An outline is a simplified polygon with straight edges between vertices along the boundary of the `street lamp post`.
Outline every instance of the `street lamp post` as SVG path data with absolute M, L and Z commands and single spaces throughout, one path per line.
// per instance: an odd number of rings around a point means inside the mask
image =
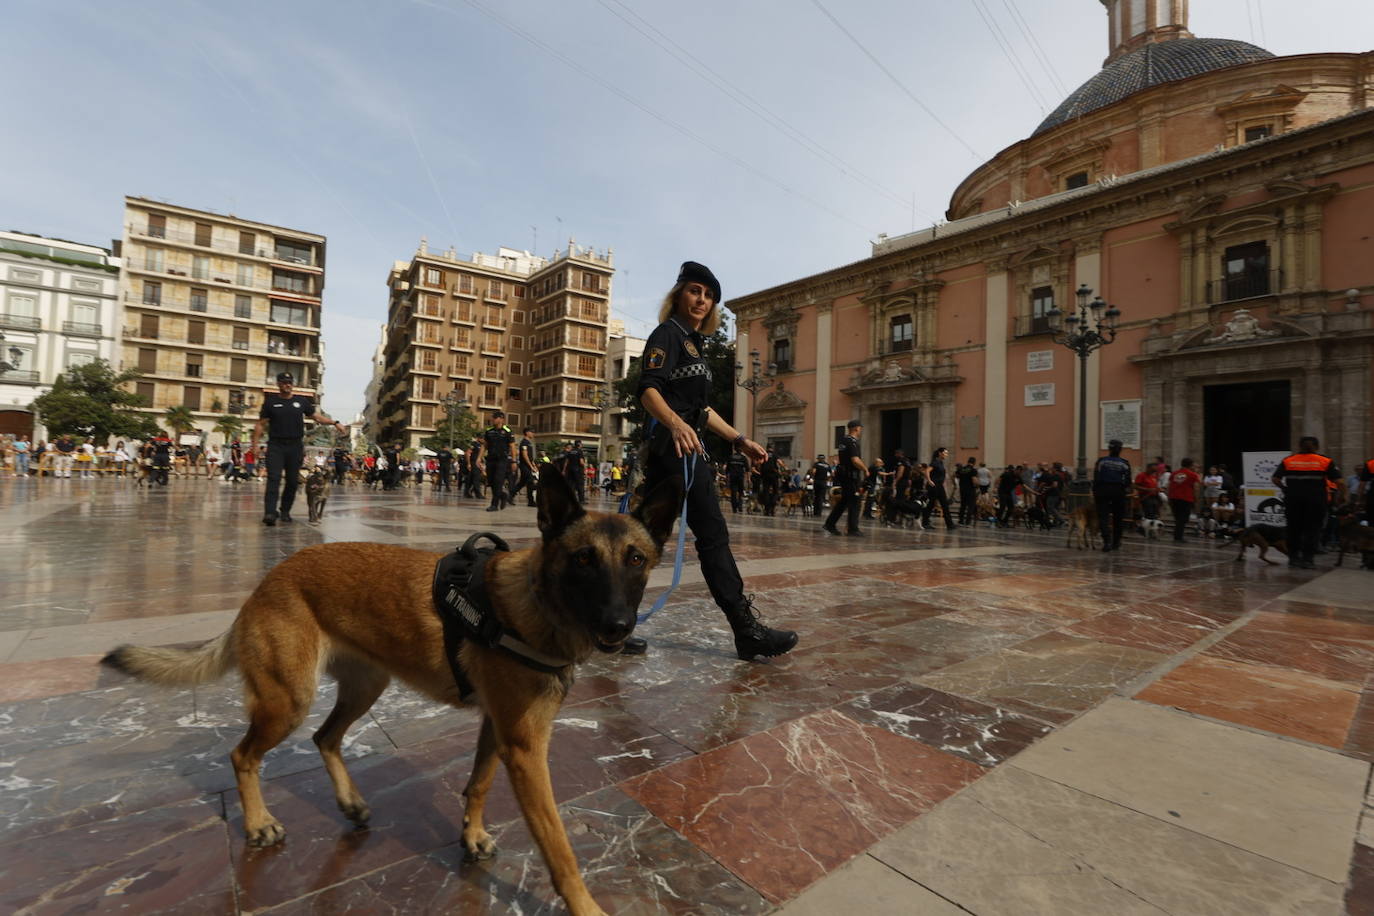
M 0 359 L 0 375 L 7 373 L 18 369 L 24 351 L 17 346 L 11 346 L 8 350 L 8 360 Z M 2 332 L 0 332 L 0 343 L 4 342 L 5 338 Z
M 605 461 L 612 452 L 608 444 L 610 440 L 608 411 L 617 404 L 610 383 L 604 383 L 595 387 L 592 396 L 592 405 L 598 409 L 598 436 L 599 440 L 598 459 Z
M 761 355 L 759 349 L 750 350 L 751 363 L 751 375 L 743 378 L 743 373 L 746 367 L 740 362 L 735 362 L 735 383 L 749 392 L 751 396 L 750 427 L 749 439 L 756 441 L 756 405 L 758 392 L 772 385 L 777 372 L 776 363 L 769 363 L 765 371 L 761 359 Z
M 456 416 L 464 412 L 468 409 L 470 402 L 467 398 L 462 396 L 455 389 L 449 391 L 442 400 L 448 425 L 448 447 L 452 452 L 453 444 L 453 430 Z
M 1046 315 L 1054 341 L 1076 353 L 1079 359 L 1079 387 L 1078 450 L 1075 476 L 1069 492 L 1081 495 L 1091 492 L 1091 483 L 1088 477 L 1086 452 L 1087 384 L 1087 359 L 1092 352 L 1114 341 L 1121 312 L 1116 306 L 1107 304 L 1100 296 L 1093 298 L 1093 290 L 1082 283 L 1076 291 L 1077 308 L 1066 315 L 1054 306 Z

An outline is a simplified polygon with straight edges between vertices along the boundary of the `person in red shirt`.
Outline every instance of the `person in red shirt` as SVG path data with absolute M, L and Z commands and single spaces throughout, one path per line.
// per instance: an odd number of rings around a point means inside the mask
M 1201 478 L 1193 469 L 1193 459 L 1183 457 L 1179 470 L 1171 473 L 1167 493 L 1174 518 L 1174 541 L 1181 543 L 1184 539 L 1184 532 L 1198 497 L 1201 485 Z
M 1155 463 L 1151 462 L 1134 478 L 1133 485 L 1143 519 L 1157 519 L 1159 515 L 1159 488 Z

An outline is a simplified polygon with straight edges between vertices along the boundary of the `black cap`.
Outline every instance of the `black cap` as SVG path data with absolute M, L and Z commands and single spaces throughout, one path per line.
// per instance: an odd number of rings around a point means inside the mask
M 496 409 L 491 415 L 493 418 L 504 418 L 506 415 L 504 411 L 500 409 Z
M 712 293 L 715 303 L 721 302 L 721 287 L 713 273 L 705 265 L 692 261 L 682 263 L 677 280 L 679 284 L 690 282 L 699 282 L 708 287 Z
M 276 377 L 276 381 L 280 383 L 284 382 L 294 384 L 294 376 L 289 372 L 281 372 Z
M 1111 439 L 1108 444 L 1109 449 L 1119 449 L 1123 447 L 1123 442 L 1118 439 Z

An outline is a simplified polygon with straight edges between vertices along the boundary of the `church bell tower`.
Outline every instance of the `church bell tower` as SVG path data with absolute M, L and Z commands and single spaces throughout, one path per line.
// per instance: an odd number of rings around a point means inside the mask
M 1187 30 L 1188 0 L 1100 0 L 1107 9 L 1109 20 L 1109 55 L 1103 65 L 1144 45 L 1176 39 L 1195 37 Z

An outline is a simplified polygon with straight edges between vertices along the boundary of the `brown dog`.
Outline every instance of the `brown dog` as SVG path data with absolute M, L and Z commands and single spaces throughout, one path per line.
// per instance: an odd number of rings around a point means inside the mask
M 1334 566 L 1341 566 L 1346 552 L 1361 553 L 1361 565 L 1366 568 L 1374 568 L 1374 563 L 1371 563 L 1371 554 L 1374 554 L 1374 527 L 1361 524 L 1357 515 L 1352 513 L 1339 517 L 1337 532 L 1338 536 L 1338 556 Z
M 1095 549 L 1096 540 L 1098 535 L 1098 517 L 1095 503 L 1089 502 L 1072 510 L 1068 517 L 1068 536 L 1066 542 L 1066 548 L 1074 545 L 1076 534 L 1078 543 L 1078 549 Z
M 1278 565 L 1276 561 L 1269 560 L 1266 555 L 1270 546 L 1282 554 L 1288 555 L 1286 539 L 1287 533 L 1285 529 L 1277 526 L 1260 524 L 1245 528 L 1235 534 L 1234 541 L 1240 548 L 1235 561 L 1240 562 L 1244 560 L 1246 551 L 1251 547 L 1259 548 L 1259 558 L 1268 565 Z M 1225 542 L 1218 545 L 1219 549 L 1228 546 Z
M 312 470 L 305 483 L 310 524 L 319 524 L 322 520 L 323 511 L 327 502 L 331 487 L 328 475 L 323 469 L 317 467 Z
M 271 570 L 246 602 L 228 632 L 194 651 L 123 646 L 105 656 L 103 663 L 138 678 L 162 685 L 187 686 L 215 680 L 236 666 L 242 675 L 250 720 L 247 733 L 232 753 L 249 846 L 270 846 L 283 840 L 285 830 L 264 805 L 258 779 L 262 758 L 306 719 L 322 668 L 339 682 L 337 705 L 314 736 L 343 813 L 359 827 L 369 820 L 370 810 L 346 770 L 339 750 L 346 730 L 371 707 L 393 677 L 438 702 L 461 705 L 431 590 L 439 554 L 382 544 L 336 543 L 305 548 Z M 533 669 L 506 651 L 463 640 L 457 655 L 484 714 L 473 769 L 464 793 L 466 802 L 462 842 L 470 858 L 489 858 L 496 846 L 483 824 L 483 809 L 498 759 L 505 763 L 515 794 L 558 890 L 573 914 L 603 913 L 587 891 L 556 808 L 547 764 L 553 720 L 572 682 L 573 666 L 597 650 L 616 652 L 635 627 L 637 606 L 681 506 L 681 484 L 656 487 L 633 516 L 585 512 L 560 473 L 546 465 L 540 476 L 537 517 L 543 543 L 527 550 L 493 554 L 484 572 L 486 594 L 502 625 L 557 667 L 556 674 Z

